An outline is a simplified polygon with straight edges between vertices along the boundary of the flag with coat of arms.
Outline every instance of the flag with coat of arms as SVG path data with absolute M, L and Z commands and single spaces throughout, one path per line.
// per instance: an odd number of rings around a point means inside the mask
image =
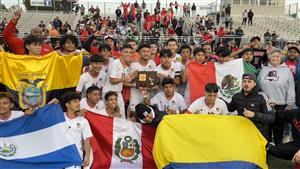
M 126 168 L 153 169 L 157 168 L 153 158 L 152 153 L 153 146 L 156 129 L 149 126 L 138 123 L 134 123 L 130 121 L 124 119 L 118 118 L 112 118 L 96 114 L 91 112 L 87 112 L 85 116 L 88 120 L 90 124 L 93 135 L 91 141 L 93 152 L 93 159 L 92 169 Z

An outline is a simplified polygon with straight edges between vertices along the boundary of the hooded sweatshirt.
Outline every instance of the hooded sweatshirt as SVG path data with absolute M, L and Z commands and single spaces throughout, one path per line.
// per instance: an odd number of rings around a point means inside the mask
M 282 64 L 274 68 L 271 64 L 267 64 L 269 65 L 263 67 L 259 74 L 258 78 L 260 87 L 263 91 L 264 93 L 268 95 L 268 97 L 275 101 L 277 105 L 294 105 L 295 101 L 295 88 L 293 75 L 289 69 L 290 68 L 287 68 L 286 64 Z

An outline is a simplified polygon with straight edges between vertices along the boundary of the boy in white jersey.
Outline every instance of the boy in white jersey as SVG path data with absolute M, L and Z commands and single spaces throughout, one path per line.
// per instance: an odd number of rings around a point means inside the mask
M 147 91 L 143 90 L 142 91 L 144 99 L 145 104 L 150 105 L 156 105 L 159 111 L 165 111 L 169 114 L 176 114 L 183 113 L 185 112 L 187 107 L 184 100 L 183 96 L 176 92 L 175 91 L 175 83 L 173 79 L 171 78 L 164 78 L 162 82 L 163 90 L 163 92 L 160 92 L 156 94 L 153 98 L 149 100 L 148 98 Z
M 194 101 L 190 106 L 187 111 L 187 113 L 196 114 L 201 114 L 220 115 L 229 115 L 229 113 L 225 102 L 222 100 L 218 98 L 218 85 L 214 83 L 208 83 L 205 87 L 205 97 L 202 97 Z
M 164 78 L 171 77 L 169 78 L 174 78 L 175 84 L 178 85 L 180 84 L 180 65 L 181 64 L 172 62 L 172 54 L 170 50 L 168 49 L 164 49 L 160 51 L 160 58 L 161 64 L 158 66 L 156 68 L 158 78 L 161 80 Z
M 140 57 L 138 61 L 134 63 L 131 64 L 129 69 L 130 73 L 135 74 L 136 79 L 137 78 L 136 75 L 137 75 L 137 71 L 154 71 L 156 67 L 156 66 L 153 60 L 150 60 L 151 55 L 150 54 L 150 45 L 146 44 L 142 44 L 138 47 L 137 51 L 139 52 Z M 143 102 L 143 96 L 139 90 L 134 87 L 131 87 L 130 92 L 130 100 L 129 107 L 131 112 L 130 113 L 130 117 L 135 116 L 135 106 L 139 103 Z
M 114 61 L 110 66 L 108 72 L 108 78 L 103 89 L 103 96 L 109 91 L 114 91 L 118 93 L 118 104 L 120 108 L 120 111 L 122 115 L 122 118 L 125 118 L 125 107 L 124 100 L 122 94 L 123 84 L 124 86 L 133 87 L 132 83 L 133 77 L 129 72 L 129 68 L 131 61 L 131 57 L 133 50 L 131 46 L 125 44 L 122 51 L 121 56 L 119 59 L 114 60 Z
M 80 77 L 79 83 L 78 83 L 76 88 L 76 92 L 81 93 L 83 99 L 85 97 L 87 88 L 88 88 L 91 86 L 96 86 L 102 89 L 105 84 L 107 74 L 103 71 L 101 69 L 105 60 L 104 60 L 103 56 L 99 55 L 92 55 L 90 58 L 90 65 L 91 69 L 87 72 L 82 74 Z
M 20 111 L 12 111 L 11 109 L 13 108 L 14 100 L 13 96 L 10 93 L 6 92 L 0 92 L 0 123 L 3 122 L 11 121 L 12 120 L 21 117 L 25 115 L 31 115 L 33 114 L 33 110 L 32 108 L 28 109 L 24 112 Z
M 90 137 L 92 137 L 92 133 L 88 122 L 84 117 L 75 115 L 80 111 L 80 96 L 77 94 L 73 92 L 67 92 L 69 93 L 65 93 L 62 97 L 62 105 L 65 109 L 66 110 L 65 115 L 66 122 L 68 126 L 68 133 L 74 141 L 81 158 L 83 162 L 82 166 L 88 166 L 90 162 L 90 152 L 91 148 Z M 81 169 L 81 166 L 72 166 L 67 168 L 65 169 Z M 85 155 L 83 158 L 83 150 L 85 150 Z M 84 144 L 84 148 L 82 147 Z
M 167 43 L 167 49 L 169 49 L 171 51 L 172 55 L 172 60 L 171 58 L 172 62 L 176 63 L 174 62 L 180 62 L 181 58 L 181 56 L 177 53 L 176 53 L 178 48 L 178 44 L 176 39 L 172 38 L 169 38 L 166 43 Z
M 116 92 L 110 91 L 106 93 L 104 97 L 105 101 L 105 107 L 100 110 L 99 113 L 100 114 L 105 116 L 112 117 L 120 118 L 122 117 L 122 113 L 121 115 L 120 110 L 118 104 L 117 97 L 118 99 L 118 94 Z
M 81 99 L 80 104 L 80 109 L 84 109 L 91 112 L 98 113 L 99 111 L 100 110 L 105 107 L 105 105 L 103 101 L 101 99 L 101 89 L 99 87 L 95 86 L 92 86 L 88 88 L 86 92 L 86 98 Z
M 101 56 L 103 56 L 105 60 L 102 66 L 102 69 L 100 69 L 106 73 L 108 72 L 109 66 L 114 60 L 114 58 L 112 56 L 111 51 L 111 47 L 109 45 L 105 44 L 100 44 L 98 50 Z

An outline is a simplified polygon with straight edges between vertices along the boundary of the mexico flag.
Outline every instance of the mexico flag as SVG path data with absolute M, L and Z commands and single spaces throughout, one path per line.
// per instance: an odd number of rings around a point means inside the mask
M 233 95 L 241 91 L 242 87 L 241 88 L 242 77 L 244 70 L 243 63 L 243 59 L 236 59 L 231 61 L 222 64 L 209 62 L 204 64 L 200 64 L 195 62 L 191 62 L 188 67 L 188 79 L 190 86 L 190 103 L 201 97 L 205 96 L 205 85 L 208 83 L 217 83 L 219 87 L 219 96 L 226 101 L 230 102 Z
M 154 140 L 156 129 L 151 127 L 119 118 L 113 118 L 107 117 L 93 113 L 87 112 L 85 116 L 88 120 L 92 129 L 93 137 L 91 141 L 93 152 L 93 159 L 92 169 L 125 169 L 129 168 L 142 169 L 155 169 L 157 168 L 153 159 L 152 152 Z

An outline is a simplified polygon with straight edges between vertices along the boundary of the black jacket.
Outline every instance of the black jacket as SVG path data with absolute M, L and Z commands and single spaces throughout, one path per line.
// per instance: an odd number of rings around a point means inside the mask
M 277 115 L 284 119 L 287 123 L 291 123 L 292 124 L 292 128 L 296 130 L 294 131 L 297 131 L 297 133 L 293 134 L 293 141 L 299 144 L 300 144 L 300 109 L 298 108 L 299 109 L 287 110 L 280 110 L 276 112 Z
M 268 141 L 269 139 L 269 123 L 272 123 L 275 119 L 275 113 L 267 103 L 266 100 L 267 98 L 265 94 L 261 92 L 259 92 L 259 88 L 256 86 L 253 90 L 252 92 L 247 95 L 245 95 L 243 89 L 241 92 L 234 95 L 231 102 L 228 105 L 228 110 L 232 112 L 233 111 L 237 110 L 238 114 L 239 115 L 244 116 L 243 113 L 245 108 L 248 110 L 255 112 L 255 116 L 253 118 L 249 118 L 255 125 L 262 134 Z

